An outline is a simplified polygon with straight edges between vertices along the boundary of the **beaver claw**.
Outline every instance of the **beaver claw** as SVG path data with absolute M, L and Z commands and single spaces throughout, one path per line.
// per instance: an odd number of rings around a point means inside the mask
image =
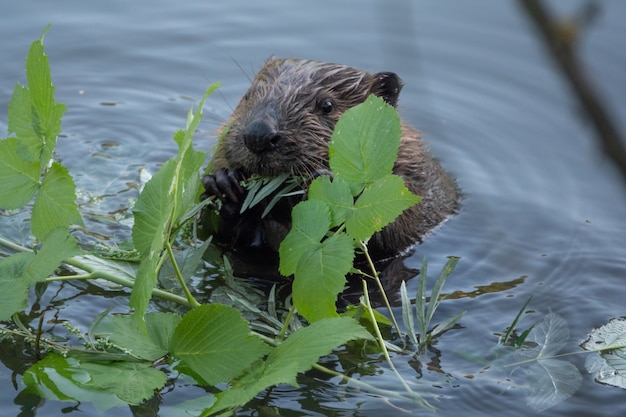
M 204 199 L 214 196 L 223 202 L 234 203 L 236 204 L 243 200 L 243 196 L 245 195 L 245 191 L 241 185 L 241 181 L 245 181 L 245 176 L 241 169 L 236 168 L 234 169 L 221 168 L 212 175 L 205 175 L 202 180 L 205 191 L 201 198 Z

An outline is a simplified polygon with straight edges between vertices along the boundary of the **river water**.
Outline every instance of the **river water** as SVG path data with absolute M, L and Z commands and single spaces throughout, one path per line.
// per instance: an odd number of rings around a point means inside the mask
M 521 326 L 529 327 L 551 311 L 567 321 L 571 337 L 563 351 L 576 351 L 589 332 L 616 317 L 626 315 L 626 185 L 609 159 L 602 154 L 595 133 L 516 1 L 321 1 L 302 3 L 275 0 L 254 2 L 112 0 L 99 2 L 31 0 L 1 4 L 0 129 L 6 132 L 6 111 L 15 81 L 25 82 L 24 62 L 28 47 L 48 23 L 53 24 L 45 39 L 58 100 L 68 106 L 56 155 L 73 174 L 83 201 L 100 196 L 90 208 L 103 214 L 126 208 L 136 196 L 140 170 L 154 171 L 176 151 L 171 135 L 184 125 L 186 114 L 211 82 L 224 82 L 218 93 L 209 100 L 196 140 L 198 149 L 209 150 L 215 142 L 214 131 L 233 109 L 256 71 L 269 56 L 306 58 L 343 63 L 370 71 L 394 71 L 405 81 L 398 108 L 403 119 L 423 131 L 431 149 L 454 176 L 465 194 L 461 211 L 403 261 L 408 268 L 418 268 L 425 255 L 434 274 L 451 254 L 462 258 L 445 289 L 451 297 L 442 303 L 434 322 L 466 309 L 461 326 L 444 334 L 428 357 L 439 369 L 405 356 L 393 358 L 402 375 L 439 395 L 440 416 L 533 415 L 519 386 L 483 370 L 484 366 L 467 359 L 469 354 L 486 357 L 527 299 L 533 297 Z M 623 29 L 626 3 L 616 0 L 597 2 L 599 14 L 581 33 L 576 49 L 587 72 L 622 132 L 626 133 L 626 37 Z M 348 390 L 313 375 L 303 377 L 301 389 L 280 386 L 259 396 L 240 415 L 264 415 L 274 406 L 284 416 L 393 416 L 399 412 L 382 399 Z M 99 413 L 89 405 L 40 400 L 21 393 L 24 365 L 5 347 L 0 352 L 0 415 L 13 416 L 101 415 L 106 416 L 156 415 L 156 411 L 119 408 Z M 584 354 L 567 358 L 583 373 L 582 387 L 571 397 L 543 413 L 552 416 L 626 416 L 626 393 L 622 389 L 600 385 L 584 370 Z M 65 284 L 56 288 L 54 310 L 60 319 L 70 319 L 85 328 L 105 308 L 126 303 L 99 286 Z M 89 229 L 118 240 L 128 237 L 129 226 L 88 216 Z M 180 383 L 161 394 L 162 412 L 180 400 L 199 395 L 200 389 Z M 383 368 L 367 381 L 382 388 L 399 389 L 397 380 Z M 563 17 L 573 16 L 584 1 L 546 2 Z M 8 220 L 0 233 L 18 240 L 23 226 L 21 220 Z M 416 280 L 408 281 L 409 293 L 415 293 Z

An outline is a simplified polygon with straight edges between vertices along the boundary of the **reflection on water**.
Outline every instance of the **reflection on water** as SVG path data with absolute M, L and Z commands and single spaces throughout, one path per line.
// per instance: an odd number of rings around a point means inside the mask
M 183 126 L 191 97 L 199 97 L 210 82 L 224 81 L 220 94 L 207 105 L 205 119 L 196 136 L 200 150 L 210 150 L 215 140 L 211 133 L 225 120 L 249 84 L 246 74 L 253 74 L 270 54 L 344 63 L 370 71 L 396 71 L 405 82 L 398 109 L 406 121 L 422 130 L 434 153 L 455 176 L 465 195 L 461 214 L 451 219 L 404 261 L 404 271 L 418 269 L 426 255 L 431 271 L 439 271 L 450 254 L 462 258 L 443 291 L 449 294 L 434 321 L 466 309 L 461 326 L 442 335 L 428 358 L 395 357 L 396 366 L 404 377 L 427 385 L 423 392 L 439 395 L 439 415 L 532 415 L 519 386 L 503 383 L 467 357 L 487 355 L 531 294 L 533 314 L 525 316 L 525 325 L 542 319 L 551 309 L 568 321 L 572 337 L 564 350 L 575 351 L 590 330 L 625 312 L 623 282 L 626 271 L 625 192 L 618 173 L 597 148 L 594 134 L 515 3 L 411 2 L 395 9 L 375 0 L 294 5 L 281 1 L 250 4 L 241 0 L 225 3 L 190 1 L 183 4 L 111 1 L 104 4 L 35 1 L 0 5 L 10 18 L 0 28 L 4 42 L 0 74 L 0 128 L 6 129 L 6 109 L 15 81 L 24 81 L 23 64 L 28 46 L 50 21 L 54 24 L 45 39 L 59 101 L 69 106 L 56 154 L 74 175 L 93 232 L 120 242 L 129 236 L 130 224 L 122 222 L 138 193 L 141 171 L 153 172 L 176 151 L 171 135 Z M 622 95 L 626 83 L 623 27 L 626 5 L 616 0 L 599 3 L 600 14 L 579 40 L 581 58 L 625 132 L 626 101 Z M 396 411 L 384 400 L 325 381 L 315 374 L 302 377 L 303 388 L 279 387 L 260 395 L 243 413 L 277 406 L 284 415 L 387 415 Z M 552 415 L 626 415 L 623 391 L 600 386 L 584 375 L 583 386 L 572 398 L 548 411 Z M 57 291 L 64 296 L 55 317 L 77 321 L 85 330 L 92 319 L 112 304 L 123 306 L 126 300 L 107 297 L 108 291 L 98 287 L 60 286 Z M 10 415 L 18 415 L 24 400 L 19 379 L 23 366 L 10 362 L 11 352 L 1 351 L 0 402 Z M 33 415 L 51 416 L 75 411 L 92 412 L 90 406 L 47 402 L 24 408 Z M 198 389 L 179 380 L 161 396 L 166 406 L 198 394 Z M 26 220 L 23 213 L 1 218 L 3 232 L 20 237 Z M 375 364 L 376 374 L 363 379 L 385 389 L 397 389 L 397 380 Z M 555 1 L 560 13 L 570 13 L 579 2 Z M 117 409 L 103 415 L 138 415 L 139 409 Z M 332 365 L 348 368 L 347 359 L 330 357 Z M 409 294 L 415 294 L 416 280 L 408 281 Z M 582 372 L 584 364 L 576 357 L 571 360 Z M 9 375 L 17 371 L 17 389 Z

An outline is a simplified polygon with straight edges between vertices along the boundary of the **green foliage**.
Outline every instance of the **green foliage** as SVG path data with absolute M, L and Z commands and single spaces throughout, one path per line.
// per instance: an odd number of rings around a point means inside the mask
M 130 362 L 124 361 L 108 362 L 100 362 L 84 361 L 74 356 L 64 357 L 58 354 L 52 353 L 32 366 L 24 373 L 24 382 L 32 393 L 36 393 L 47 398 L 61 401 L 82 402 L 91 401 L 98 409 L 103 410 L 113 407 L 128 404 L 138 404 L 154 395 L 154 390 L 162 387 L 166 381 L 166 377 L 164 373 L 151 367 L 148 362 Z
M 348 111 L 347 120 L 333 137 L 333 163 L 338 173 L 334 182 L 323 176 L 312 183 L 310 199 L 294 208 L 294 227 L 281 249 L 281 272 L 297 276 L 292 289 L 298 309 L 312 325 L 291 327 L 291 313 L 282 324 L 275 313 L 257 313 L 269 322 L 264 326 L 279 338 L 271 339 L 251 332 L 249 324 L 235 308 L 219 304 L 199 305 L 188 290 L 185 280 L 194 273 L 207 244 L 176 254 L 173 245 L 185 223 L 197 212 L 201 184 L 199 171 L 206 155 L 193 149 L 192 137 L 200 122 L 205 101 L 218 85 L 211 85 L 195 110 L 189 112 L 185 128 L 173 135 L 179 151 L 147 183 L 134 206 L 133 247 L 129 252 L 102 249 L 86 254 L 80 252 L 68 229 L 73 224 L 83 225 L 75 201 L 75 185 L 67 169 L 52 158 L 65 106 L 55 103 L 48 62 L 40 39 L 32 45 L 26 64 L 29 88 L 17 85 L 9 107 L 9 131 L 16 136 L 0 141 L 0 197 L 4 208 L 13 209 L 26 205 L 34 198 L 30 229 L 42 244 L 36 252 L 19 253 L 0 260 L 0 320 L 6 320 L 27 307 L 27 293 L 35 283 L 55 279 L 54 272 L 61 262 L 76 270 L 76 278 L 103 278 L 132 288 L 129 305 L 134 314 L 109 316 L 106 311 L 96 318 L 86 337 L 68 324 L 70 331 L 84 341 L 85 348 L 60 345 L 52 339 L 36 336 L 20 323 L 21 332 L 8 331 L 35 340 L 39 347 L 62 352 L 66 357 L 54 353 L 30 367 L 23 380 L 32 392 L 63 401 L 92 401 L 99 409 L 142 402 L 165 384 L 165 374 L 155 369 L 152 362 L 171 357 L 203 385 L 227 384 L 231 387 L 202 402 L 210 413 L 237 407 L 272 385 L 283 383 L 296 384 L 296 375 L 313 367 L 320 356 L 330 353 L 335 347 L 355 339 L 371 340 L 372 336 L 351 317 L 338 317 L 334 304 L 354 263 L 355 247 L 364 248 L 363 242 L 419 199 L 407 192 L 401 179 L 390 174 L 401 134 L 396 112 L 377 98 L 370 98 L 361 110 Z M 300 179 L 276 178 L 252 183 L 244 210 L 276 195 L 266 206 L 266 212 L 284 195 L 292 194 Z M 145 313 L 153 294 L 193 307 L 185 316 L 164 312 Z M 162 278 L 176 276 L 186 298 L 156 289 L 157 277 L 165 264 Z M 351 160 L 343 154 L 342 145 L 359 151 L 364 160 Z M 366 124 L 372 116 L 378 121 L 392 117 L 383 127 Z M 384 320 L 368 307 L 374 328 Z M 138 264 L 132 264 L 139 253 Z
M 44 52 L 43 36 L 31 45 L 26 62 L 27 87 L 17 84 L 9 104 L 8 131 L 16 136 L 0 141 L 0 208 L 15 209 L 25 205 L 35 196 L 31 226 L 33 234 L 41 241 L 55 228 L 66 228 L 72 225 L 84 225 L 75 203 L 74 182 L 66 169 L 56 161 L 49 166 L 58 135 L 61 129 L 61 119 L 66 109 L 65 105 L 55 102 L 48 59 Z
M 329 145 L 329 161 L 331 169 L 335 177 L 348 183 L 354 196 L 360 194 L 363 189 L 377 180 L 390 174 L 397 157 L 401 136 L 401 127 L 399 118 L 395 109 L 386 103 L 382 98 L 371 95 L 365 102 L 345 112 L 337 123 Z
M 175 331 L 169 349 L 174 356 L 181 359 L 203 378 L 204 382 L 209 385 L 214 385 L 221 382 L 226 382 L 238 375 L 255 361 L 259 359 L 269 351 L 269 347 L 262 342 L 257 336 L 250 336 L 247 323 L 241 316 L 239 312 L 230 307 L 215 304 L 197 307 L 186 314 Z
M 417 347 L 418 352 L 424 353 L 426 348 L 432 345 L 434 339 L 439 335 L 455 326 L 460 320 L 465 313 L 465 311 L 456 314 L 440 323 L 428 332 L 435 312 L 442 300 L 441 295 L 441 291 L 446 281 L 458 263 L 459 258 L 451 256 L 444 266 L 435 283 L 430 295 L 430 301 L 426 303 L 427 265 L 426 259 L 423 260 L 418 281 L 418 286 L 415 301 L 415 309 L 413 309 L 406 288 L 405 281 L 401 285 L 401 298 L 404 327 L 408 336 L 410 341 Z M 419 342 L 416 336 L 417 331 L 419 331 Z
M 0 203 L 3 209 L 14 209 L 22 207 L 30 201 L 39 188 L 40 164 L 38 161 L 29 161 L 22 158 L 17 151 L 17 146 L 19 142 L 17 138 L 8 138 L 0 141 Z
M 0 320 L 8 320 L 14 313 L 24 310 L 27 304 L 27 297 L 28 289 L 35 284 L 42 281 L 54 272 L 57 267 L 63 260 L 80 253 L 76 243 L 64 229 L 55 229 L 46 236 L 38 252 L 34 253 L 18 253 L 0 260 Z
M 232 389 L 217 394 L 217 403 L 203 415 L 207 415 L 233 407 L 251 400 L 259 392 L 275 384 L 285 383 L 297 386 L 295 375 L 311 368 L 321 356 L 329 354 L 334 347 L 355 339 L 372 339 L 371 335 L 366 331 L 354 320 L 350 318 L 337 318 L 320 320 L 295 332 L 284 342 L 272 351 L 265 362 L 256 362 L 251 371 L 244 377 L 235 382 Z
M 155 367 L 158 363 L 194 378 L 200 385 L 211 385 L 214 393 L 161 410 L 159 415 L 210 415 L 239 407 L 270 386 L 283 383 L 295 385 L 297 375 L 312 368 L 338 375 L 316 364 L 320 357 L 353 340 L 374 340 L 360 323 L 377 336 L 377 343 L 392 371 L 396 372 L 379 327 L 391 323 L 371 307 L 366 284 L 362 303 L 338 317 L 335 304 L 349 272 L 361 273 L 380 282 L 367 251 L 367 240 L 420 199 L 407 190 L 401 178 L 392 174 L 402 131 L 396 111 L 377 96 L 346 112 L 338 123 L 330 144 L 330 164 L 334 177 L 323 176 L 310 183 L 307 200 L 293 208 L 293 227 L 280 248 L 280 273 L 294 276 L 292 302 L 309 326 L 294 318 L 294 309 L 277 314 L 273 292 L 265 312 L 243 291 L 229 296 L 246 314 L 223 304 L 199 305 L 187 287 L 209 243 L 176 250 L 185 225 L 203 206 L 197 203 L 201 188 L 200 169 L 206 155 L 193 149 L 192 137 L 200 122 L 205 101 L 218 85 L 212 85 L 188 116 L 185 128 L 173 135 L 179 150 L 145 186 L 134 207 L 133 246 L 128 252 L 106 247 L 90 253 L 80 251 L 69 227 L 83 224 L 75 201 L 75 186 L 70 173 L 52 157 L 66 106 L 56 102 L 42 36 L 29 50 L 26 66 L 28 86 L 16 85 L 9 107 L 8 130 L 11 137 L 0 140 L 0 208 L 18 209 L 32 202 L 31 231 L 38 241 L 34 251 L 0 239 L 0 243 L 22 252 L 0 259 L 0 321 L 14 320 L 12 325 L 0 326 L 3 335 L 17 335 L 30 342 L 38 353 L 54 350 L 27 370 L 22 378 L 27 390 L 58 401 L 91 402 L 99 409 L 143 402 L 164 386 L 168 375 Z M 67 329 L 84 343 L 83 347 L 60 342 L 20 323 L 18 314 L 28 307 L 27 294 L 35 284 L 71 278 L 76 279 L 101 278 L 132 289 L 128 314 L 108 315 L 108 310 L 97 316 L 86 335 L 68 324 Z M 523 332 L 520 343 L 508 343 L 521 315 L 521 310 L 499 348 L 510 354 L 489 364 L 522 368 L 530 407 L 543 411 L 574 392 L 581 382 L 572 365 L 556 358 L 569 336 L 565 322 L 551 312 L 541 323 Z M 426 304 L 427 265 L 424 260 L 413 310 L 404 285 L 401 290 L 405 328 L 409 338 L 421 350 L 459 321 L 463 312 L 443 321 L 429 331 L 443 286 L 459 259 L 451 257 L 437 279 Z M 601 382 L 624 387 L 624 319 L 609 322 L 582 346 L 595 354 L 589 366 Z M 268 211 L 284 195 L 293 195 L 301 179 L 279 177 L 252 181 L 243 210 L 264 202 Z M 400 398 L 420 406 L 430 407 L 400 378 L 403 390 L 386 391 L 355 380 L 349 382 L 386 398 Z M 146 312 L 154 294 L 189 309 L 184 315 L 171 312 Z M 165 280 L 175 276 L 186 297 L 157 288 L 157 276 Z M 366 273 L 352 268 L 358 250 L 373 268 Z M 63 277 L 54 275 L 61 264 L 66 266 Z
M 279 247 L 280 271 L 284 276 L 294 275 L 293 291 L 294 303 L 299 312 L 310 322 L 337 315 L 335 305 L 338 294 L 343 290 L 346 275 L 351 271 L 356 247 L 363 248 L 366 242 L 373 234 L 392 222 L 406 209 L 418 203 L 420 199 L 407 189 L 402 178 L 391 173 L 396 159 L 401 136 L 400 122 L 395 109 L 376 96 L 370 96 L 365 102 L 350 109 L 343 114 L 337 124 L 329 146 L 329 161 L 334 177 L 333 182 L 326 176 L 318 177 L 311 183 L 308 200 L 298 204 L 292 211 L 292 228 Z

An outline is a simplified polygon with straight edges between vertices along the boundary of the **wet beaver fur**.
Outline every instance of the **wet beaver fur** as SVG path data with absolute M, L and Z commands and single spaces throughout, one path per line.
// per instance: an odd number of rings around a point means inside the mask
M 402 84 L 397 75 L 390 72 L 370 73 L 347 66 L 308 60 L 272 58 L 268 60 L 255 77 L 251 86 L 221 129 L 222 137 L 209 172 L 202 179 L 206 191 L 203 197 L 215 196 L 223 202 L 218 216 L 205 212 L 204 218 L 213 217 L 207 222 L 218 243 L 237 250 L 250 250 L 258 254 L 274 253 L 290 228 L 291 209 L 301 198 L 284 198 L 266 217 L 260 218 L 264 205 L 257 206 L 240 214 L 241 205 L 245 198 L 246 191 L 239 183 L 254 174 L 270 177 L 285 173 L 312 178 L 328 172 L 328 144 L 337 121 L 344 111 L 364 101 L 372 93 L 396 107 Z M 419 132 L 402 122 L 402 138 L 393 172 L 403 178 L 408 189 L 424 198 L 419 204 L 407 210 L 392 223 L 373 236 L 368 245 L 371 255 L 378 259 L 394 256 L 422 239 L 428 232 L 456 211 L 459 198 L 459 193 L 454 181 L 430 153 Z

